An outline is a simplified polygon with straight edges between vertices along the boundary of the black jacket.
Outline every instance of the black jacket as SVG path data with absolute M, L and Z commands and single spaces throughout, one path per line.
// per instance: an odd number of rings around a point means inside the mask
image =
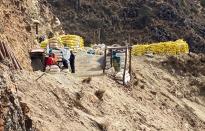
M 74 63 L 75 61 L 75 56 L 76 55 L 72 54 L 70 56 L 70 63 Z

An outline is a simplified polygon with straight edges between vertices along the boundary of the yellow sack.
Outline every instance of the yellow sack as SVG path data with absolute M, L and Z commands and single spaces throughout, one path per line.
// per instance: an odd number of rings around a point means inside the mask
M 151 44 L 137 45 L 133 46 L 132 52 L 133 50 L 133 55 L 134 55 L 138 56 L 143 55 L 147 53 L 159 54 L 168 55 L 175 55 L 183 53 L 189 53 L 189 47 L 186 41 L 185 41 L 181 39 L 179 40 L 178 40 L 174 42 L 173 41 L 163 42 Z
M 60 42 L 65 46 L 67 46 L 71 48 L 80 48 L 78 47 L 83 48 L 84 46 L 84 41 L 82 37 L 75 35 L 64 35 L 60 36 L 61 41 L 60 39 Z
M 41 48 L 46 48 L 47 46 L 47 44 L 52 43 L 58 43 L 58 44 L 60 47 L 64 45 L 61 44 L 61 39 L 58 37 L 54 37 L 54 38 L 43 40 L 45 41 L 41 42 Z
M 49 40 L 47 39 L 42 42 L 41 43 L 41 48 L 46 48 L 46 47 L 49 42 Z

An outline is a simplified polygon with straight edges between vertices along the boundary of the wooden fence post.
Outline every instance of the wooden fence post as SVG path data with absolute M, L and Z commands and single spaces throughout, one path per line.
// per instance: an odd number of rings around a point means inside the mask
M 128 53 L 128 48 L 126 48 L 125 57 L 125 63 L 123 75 L 123 85 L 125 85 L 125 78 L 127 65 L 127 53 L 128 55 L 127 51 Z
M 130 47 L 129 50 L 129 73 L 131 77 L 131 73 L 132 71 L 131 72 L 132 68 L 132 47 Z
M 105 46 L 104 57 L 104 62 L 103 73 L 105 73 L 106 65 L 107 52 L 107 48 Z

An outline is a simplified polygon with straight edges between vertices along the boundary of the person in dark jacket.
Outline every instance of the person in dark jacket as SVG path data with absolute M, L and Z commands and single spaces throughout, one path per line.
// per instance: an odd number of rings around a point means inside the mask
M 70 53 L 70 62 L 71 72 L 74 73 L 75 73 L 75 56 L 71 50 Z

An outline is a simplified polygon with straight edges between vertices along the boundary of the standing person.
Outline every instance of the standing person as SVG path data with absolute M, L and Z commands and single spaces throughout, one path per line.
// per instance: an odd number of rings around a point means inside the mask
M 51 54 L 49 54 L 49 56 L 45 58 L 44 69 L 45 71 L 46 69 L 46 67 L 53 65 L 53 58 Z
M 53 53 L 51 54 L 53 59 L 53 64 L 57 64 L 58 60 L 57 56 L 55 56 L 57 55 Z
M 74 56 L 73 51 L 70 51 L 70 62 L 71 72 L 74 73 L 75 73 L 75 54 Z
M 63 56 L 62 60 L 64 68 L 68 69 L 68 64 L 70 56 L 70 51 L 68 51 L 68 48 L 64 47 L 66 48 L 61 49 L 62 56 Z

